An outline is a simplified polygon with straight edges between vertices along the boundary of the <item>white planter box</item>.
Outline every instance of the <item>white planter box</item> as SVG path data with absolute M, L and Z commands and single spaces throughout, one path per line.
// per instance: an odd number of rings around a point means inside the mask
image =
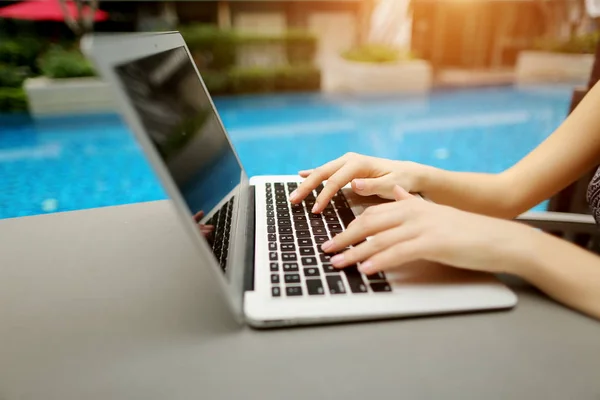
M 516 68 L 516 80 L 518 84 L 527 83 L 560 82 L 569 83 L 585 83 L 589 80 L 594 60 L 594 55 L 590 54 L 574 54 L 558 53 L 539 51 L 522 51 L 518 56 Z
M 115 110 L 113 98 L 108 84 L 96 78 L 79 78 L 57 79 L 41 78 L 28 79 L 24 85 L 28 98 L 30 114 L 36 116 L 59 114 L 88 113 L 101 112 L 109 112 Z
M 432 68 L 426 61 L 419 60 L 380 64 L 353 62 L 338 57 L 324 64 L 322 72 L 322 87 L 325 92 L 336 93 L 426 93 L 432 88 Z

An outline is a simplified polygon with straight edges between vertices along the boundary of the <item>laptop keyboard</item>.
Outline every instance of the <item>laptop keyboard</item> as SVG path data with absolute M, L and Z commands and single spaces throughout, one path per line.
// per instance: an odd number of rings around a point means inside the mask
M 355 217 L 343 194 L 340 190 L 321 214 L 314 214 L 310 212 L 317 196 L 323 188 L 322 184 L 300 204 L 292 205 L 288 198 L 289 194 L 298 187 L 298 183 L 266 183 L 266 203 L 271 292 L 273 297 L 292 296 L 346 295 L 351 294 L 382 293 L 391 292 L 391 288 L 383 272 L 367 276 L 359 272 L 356 264 L 342 269 L 334 268 L 330 262 L 332 255 L 323 253 L 321 245 L 335 235 L 343 231 Z
M 232 211 L 235 195 L 217 211 L 205 224 L 214 226 L 214 231 L 206 238 L 212 248 L 214 254 L 224 272 L 226 269 L 229 250 L 230 232 L 232 217 Z

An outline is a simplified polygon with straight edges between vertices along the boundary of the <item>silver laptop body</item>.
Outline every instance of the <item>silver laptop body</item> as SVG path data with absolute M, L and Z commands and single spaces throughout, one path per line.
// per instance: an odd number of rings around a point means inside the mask
M 82 49 L 105 81 L 111 85 L 118 107 L 165 188 L 198 252 L 199 267 L 209 268 L 236 318 L 255 327 L 270 327 L 403 317 L 510 308 L 516 304 L 517 299 L 513 292 L 491 275 L 464 271 L 426 262 L 420 262 L 404 266 L 393 272 L 364 277 L 355 267 L 337 271 L 329 263 L 329 257 L 320 250 L 321 243 L 342 230 L 357 215 L 372 204 L 372 200 L 358 197 L 347 188 L 340 192 L 322 216 L 308 213 L 316 192 L 300 206 L 292 206 L 287 198 L 301 180 L 296 176 L 247 176 L 185 43 L 179 32 L 161 33 L 87 36 L 82 41 Z M 194 218 L 201 210 L 204 214 L 200 223 L 214 227 L 212 232 L 203 234 Z

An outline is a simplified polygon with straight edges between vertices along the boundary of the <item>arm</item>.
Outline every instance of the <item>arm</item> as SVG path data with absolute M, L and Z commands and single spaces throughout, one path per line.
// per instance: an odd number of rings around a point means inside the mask
M 424 172 L 419 179 L 416 189 L 435 202 L 452 206 L 468 211 L 500 217 L 512 218 L 528 210 L 556 193 L 574 181 L 600 161 L 600 84 L 596 84 L 578 106 L 558 128 L 541 144 L 515 165 L 499 175 L 451 172 L 432 169 Z
M 519 261 L 515 263 L 509 272 L 522 277 L 554 299 L 572 308 L 594 317 L 600 320 L 600 258 L 595 255 L 568 242 L 538 231 L 532 230 L 528 248 L 523 248 L 517 257 Z

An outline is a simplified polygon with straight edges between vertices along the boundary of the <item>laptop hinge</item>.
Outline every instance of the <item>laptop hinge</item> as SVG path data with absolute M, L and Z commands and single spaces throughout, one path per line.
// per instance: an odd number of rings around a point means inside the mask
M 254 291 L 254 274 L 255 238 L 255 186 L 250 185 L 248 193 L 248 209 L 246 214 L 247 216 L 246 249 L 245 253 L 246 255 L 244 277 L 244 283 L 243 287 L 244 291 Z

